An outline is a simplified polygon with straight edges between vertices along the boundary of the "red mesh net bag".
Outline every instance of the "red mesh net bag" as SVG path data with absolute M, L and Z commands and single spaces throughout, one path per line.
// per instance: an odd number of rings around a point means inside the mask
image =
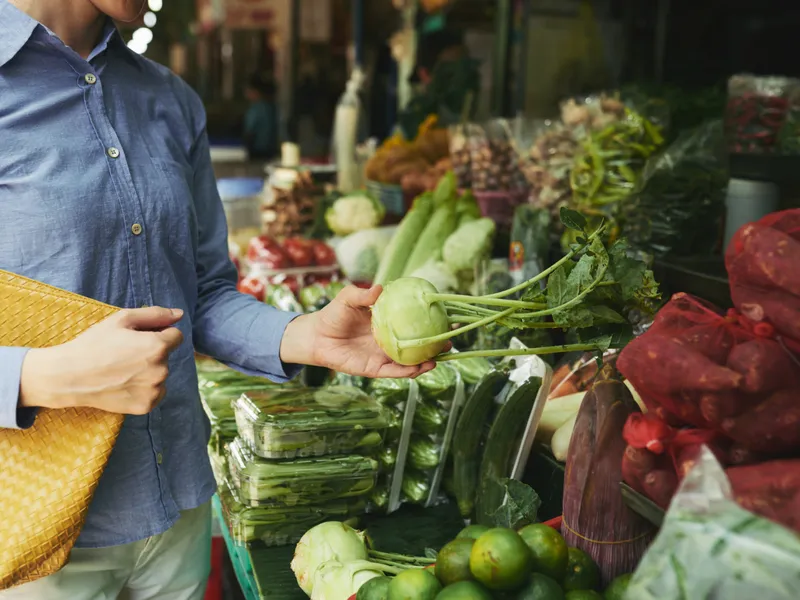
M 750 451 L 775 454 L 800 450 L 800 366 L 795 355 L 776 337 L 774 328 L 766 322 L 755 322 L 733 310 L 724 315 L 709 304 L 685 294 L 677 294 L 660 311 L 650 329 L 623 349 L 617 363 L 618 369 L 634 386 L 651 412 L 667 424 L 673 426 L 689 425 L 721 434 Z
M 725 257 L 733 302 L 738 311 L 752 322 L 766 328 L 774 328 L 777 340 L 796 353 L 800 353 L 800 267 L 800 208 L 771 214 L 754 223 L 742 227 L 732 238 Z

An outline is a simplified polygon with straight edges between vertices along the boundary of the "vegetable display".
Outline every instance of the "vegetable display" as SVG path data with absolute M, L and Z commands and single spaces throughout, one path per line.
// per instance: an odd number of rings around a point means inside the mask
M 372 311 L 373 332 L 377 342 L 387 355 L 399 364 L 414 365 L 431 359 L 452 360 L 481 356 L 490 357 L 575 351 L 605 350 L 622 342 L 621 336 L 630 335 L 627 316 L 633 311 L 650 312 L 659 296 L 651 272 L 639 261 L 629 256 L 627 244 L 623 240 L 607 248 L 601 240 L 603 226 L 590 233 L 586 231 L 587 221 L 581 214 L 564 209 L 561 214 L 565 224 L 578 232 L 580 241 L 559 261 L 533 278 L 502 292 L 479 297 L 439 293 L 428 281 L 412 278 L 402 278 L 387 284 Z M 516 329 L 558 328 L 575 330 L 579 342 L 567 345 L 541 348 L 478 351 L 439 355 L 450 339 L 466 331 L 486 326 L 496 323 Z M 538 284 L 546 278 L 548 287 L 543 292 Z M 521 300 L 512 300 L 507 297 L 521 292 Z M 541 322 L 545 316 L 552 317 L 553 323 Z M 587 330 L 582 337 L 577 330 Z M 453 330 L 451 324 L 462 324 Z
M 348 387 L 329 387 L 317 389 L 306 388 L 282 391 L 259 390 L 243 393 L 234 404 L 239 435 L 256 455 L 270 459 L 315 456 L 356 452 L 367 454 L 380 448 L 388 423 L 388 416 L 384 409 L 362 391 Z

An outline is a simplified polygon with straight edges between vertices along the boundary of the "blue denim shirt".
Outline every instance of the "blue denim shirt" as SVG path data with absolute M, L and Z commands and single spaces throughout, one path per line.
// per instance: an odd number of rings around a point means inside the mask
M 296 367 L 286 369 L 278 356 L 285 325 L 296 315 L 278 311 L 236 291 L 236 272 L 228 257 L 226 223 L 211 165 L 203 105 L 197 95 L 170 71 L 130 51 L 112 25 L 86 61 L 44 27 L 6 2 L 0 0 L 0 268 L 124 308 L 158 305 L 186 311 L 179 325 L 186 342 L 171 357 L 166 399 L 147 416 L 128 416 L 96 493 L 78 547 L 122 545 L 164 532 L 178 519 L 179 512 L 207 502 L 216 490 L 206 451 L 210 427 L 199 402 L 193 348 L 245 372 L 282 381 L 294 375 Z M 0 347 L 0 428 L 26 427 L 32 424 L 36 411 L 18 408 L 19 380 L 26 348 Z

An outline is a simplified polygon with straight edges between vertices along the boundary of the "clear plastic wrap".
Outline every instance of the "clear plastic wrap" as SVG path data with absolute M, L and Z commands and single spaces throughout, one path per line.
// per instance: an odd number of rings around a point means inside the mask
M 387 413 L 382 406 L 359 389 L 342 386 L 332 386 L 324 388 L 301 388 L 293 390 L 258 390 L 244 393 L 233 403 L 239 434 L 255 454 L 264 458 L 279 459 L 353 453 L 373 454 L 381 448 L 386 430 L 389 424 Z
M 232 538 L 239 543 L 247 543 L 260 540 L 267 546 L 279 546 L 297 543 L 308 530 L 318 524 L 328 520 L 345 521 L 356 518 L 363 513 L 366 503 L 363 497 L 353 498 L 309 506 L 277 507 L 251 507 L 242 503 L 229 481 L 223 478 L 219 480 L 218 492 L 225 520 Z
M 795 533 L 740 508 L 733 499 L 730 484 L 711 451 L 704 447 L 693 469 L 689 472 L 672 502 L 661 531 L 645 555 L 630 583 L 625 598 L 632 600 L 683 600 L 689 598 L 702 598 L 706 600 L 732 600 L 756 598 L 763 600 L 795 600 L 800 589 L 800 537 Z
M 227 446 L 228 466 L 232 482 L 242 503 L 252 506 L 292 506 L 313 505 L 350 498 L 365 496 L 374 489 L 379 463 L 374 459 L 358 455 L 334 456 L 277 461 L 257 457 L 237 439 Z
M 418 393 L 410 395 L 411 425 L 401 487 L 403 501 L 430 506 L 437 504 L 442 498 L 439 491 L 446 466 L 446 462 L 458 413 L 465 400 L 464 384 L 459 372 L 448 364 L 440 363 L 435 369 L 418 377 L 415 381 Z

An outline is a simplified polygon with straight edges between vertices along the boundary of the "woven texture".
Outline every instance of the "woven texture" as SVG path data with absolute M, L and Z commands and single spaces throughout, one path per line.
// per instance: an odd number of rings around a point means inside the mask
M 2 462 L 0 473 L 0 590 L 52 574 L 64 566 L 83 525 L 91 499 L 122 425 L 123 416 L 92 409 L 40 410 L 32 427 L 26 430 L 0 429 L 0 455 Z M 65 343 L 116 311 L 113 307 L 0 270 L 0 345 L 39 348 Z

